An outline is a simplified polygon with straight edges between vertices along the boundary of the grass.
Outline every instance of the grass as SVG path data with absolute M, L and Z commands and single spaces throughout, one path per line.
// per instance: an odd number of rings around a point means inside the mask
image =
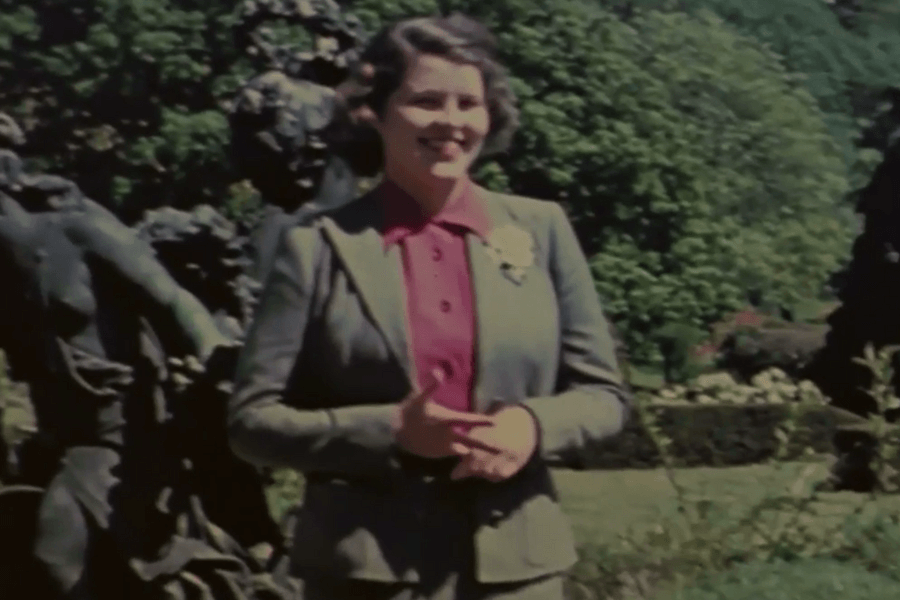
M 553 470 L 564 511 L 569 515 L 583 557 L 567 581 L 570 598 L 651 599 L 679 590 L 707 574 L 730 573 L 737 563 L 766 565 L 778 560 L 811 559 L 852 561 L 861 572 L 877 571 L 900 580 L 900 493 L 900 485 L 871 494 L 837 493 L 812 493 L 813 485 L 826 477 L 831 467 L 827 459 L 813 457 L 805 462 L 777 462 L 739 467 L 601 471 Z M 289 471 L 275 472 L 275 483 L 266 490 L 272 514 L 279 518 L 302 498 L 303 477 Z M 0 391 L 0 401 L 5 401 L 4 430 L 15 439 L 15 427 L 33 422 L 21 390 L 10 387 Z M 669 444 L 649 412 L 637 411 L 665 458 Z M 879 456 L 893 456 L 898 444 L 888 443 L 887 430 L 877 418 L 872 424 L 884 451 Z M 889 391 L 887 372 L 878 374 L 874 393 L 882 405 Z M 874 372 L 887 367 L 887 359 L 871 359 Z M 786 440 L 793 428 L 788 421 L 780 432 Z M 753 581 L 739 585 L 753 588 Z
M 603 542 L 621 535 L 652 528 L 662 520 L 676 517 L 679 505 L 675 492 L 662 469 L 648 470 L 594 471 L 589 472 L 558 470 L 554 472 L 563 508 L 571 520 L 579 543 Z M 792 493 L 792 485 L 805 470 L 809 470 L 804 491 L 825 478 L 830 467 L 827 463 L 796 462 L 777 465 L 757 465 L 723 468 L 706 467 L 675 470 L 679 481 L 692 495 L 708 497 L 729 508 L 729 514 L 720 515 L 725 521 L 736 520 L 779 489 L 786 495 Z M 900 497 L 891 495 L 877 498 L 874 502 L 867 496 L 850 492 L 826 493 L 812 507 L 823 526 L 839 524 L 845 517 L 866 503 L 865 516 L 873 517 L 880 512 L 900 509 Z
M 652 528 L 663 520 L 675 518 L 679 509 L 678 499 L 663 469 L 602 471 L 574 471 L 558 469 L 553 472 L 563 509 L 569 517 L 579 544 L 601 543 Z M 707 497 L 730 509 L 729 514 L 720 515 L 726 521 L 736 521 L 776 490 L 782 490 L 787 495 L 804 470 L 808 471 L 803 491 L 809 490 L 814 483 L 825 479 L 829 469 L 828 463 L 795 462 L 776 465 L 754 465 L 724 468 L 705 467 L 675 470 L 679 481 L 693 495 Z M 837 526 L 845 517 L 866 503 L 864 515 L 872 517 L 882 511 L 900 510 L 900 497 L 891 495 L 872 500 L 866 496 L 850 492 L 825 494 L 813 507 L 822 526 Z M 293 504 L 301 500 L 302 478 L 295 474 L 283 471 L 276 474 L 276 485 L 267 490 L 271 511 L 279 517 Z M 774 513 L 767 518 L 779 518 Z

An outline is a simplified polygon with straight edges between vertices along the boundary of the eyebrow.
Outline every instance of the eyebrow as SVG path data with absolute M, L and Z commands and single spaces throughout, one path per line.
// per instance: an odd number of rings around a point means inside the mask
M 446 91 L 428 87 L 429 88 L 418 88 L 408 87 L 407 89 L 410 94 L 418 96 L 419 95 L 430 95 L 428 94 L 443 96 L 448 95 Z M 481 97 L 478 94 L 467 92 L 456 94 L 461 97 L 466 98 L 477 99 Z

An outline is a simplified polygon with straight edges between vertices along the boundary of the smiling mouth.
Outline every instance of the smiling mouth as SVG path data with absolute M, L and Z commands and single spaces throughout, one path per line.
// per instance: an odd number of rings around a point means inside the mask
M 462 140 L 454 139 L 437 139 L 421 138 L 420 143 L 430 150 L 439 154 L 445 159 L 449 159 L 453 158 L 464 151 L 465 144 Z

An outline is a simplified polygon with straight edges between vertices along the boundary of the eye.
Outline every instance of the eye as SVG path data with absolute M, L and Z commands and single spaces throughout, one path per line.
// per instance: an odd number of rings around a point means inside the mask
M 459 100 L 459 107 L 463 110 L 468 110 L 481 107 L 483 104 L 482 100 L 479 98 L 473 96 L 471 97 L 464 97 Z
M 441 98 L 435 95 L 421 95 L 419 96 L 414 96 L 411 100 L 411 104 L 417 107 L 429 109 L 436 109 L 441 107 L 443 103 Z

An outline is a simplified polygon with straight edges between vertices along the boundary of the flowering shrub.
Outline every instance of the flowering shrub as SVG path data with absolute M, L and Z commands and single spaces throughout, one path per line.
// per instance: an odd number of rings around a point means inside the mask
M 687 385 L 675 385 L 664 388 L 651 397 L 650 403 L 667 405 L 678 404 L 782 404 L 793 401 L 806 401 L 826 405 L 826 399 L 813 383 L 807 380 L 796 382 L 781 370 L 776 368 L 770 368 L 754 376 L 749 384 L 743 384 L 736 381 L 730 374 L 722 372 L 701 375 Z

